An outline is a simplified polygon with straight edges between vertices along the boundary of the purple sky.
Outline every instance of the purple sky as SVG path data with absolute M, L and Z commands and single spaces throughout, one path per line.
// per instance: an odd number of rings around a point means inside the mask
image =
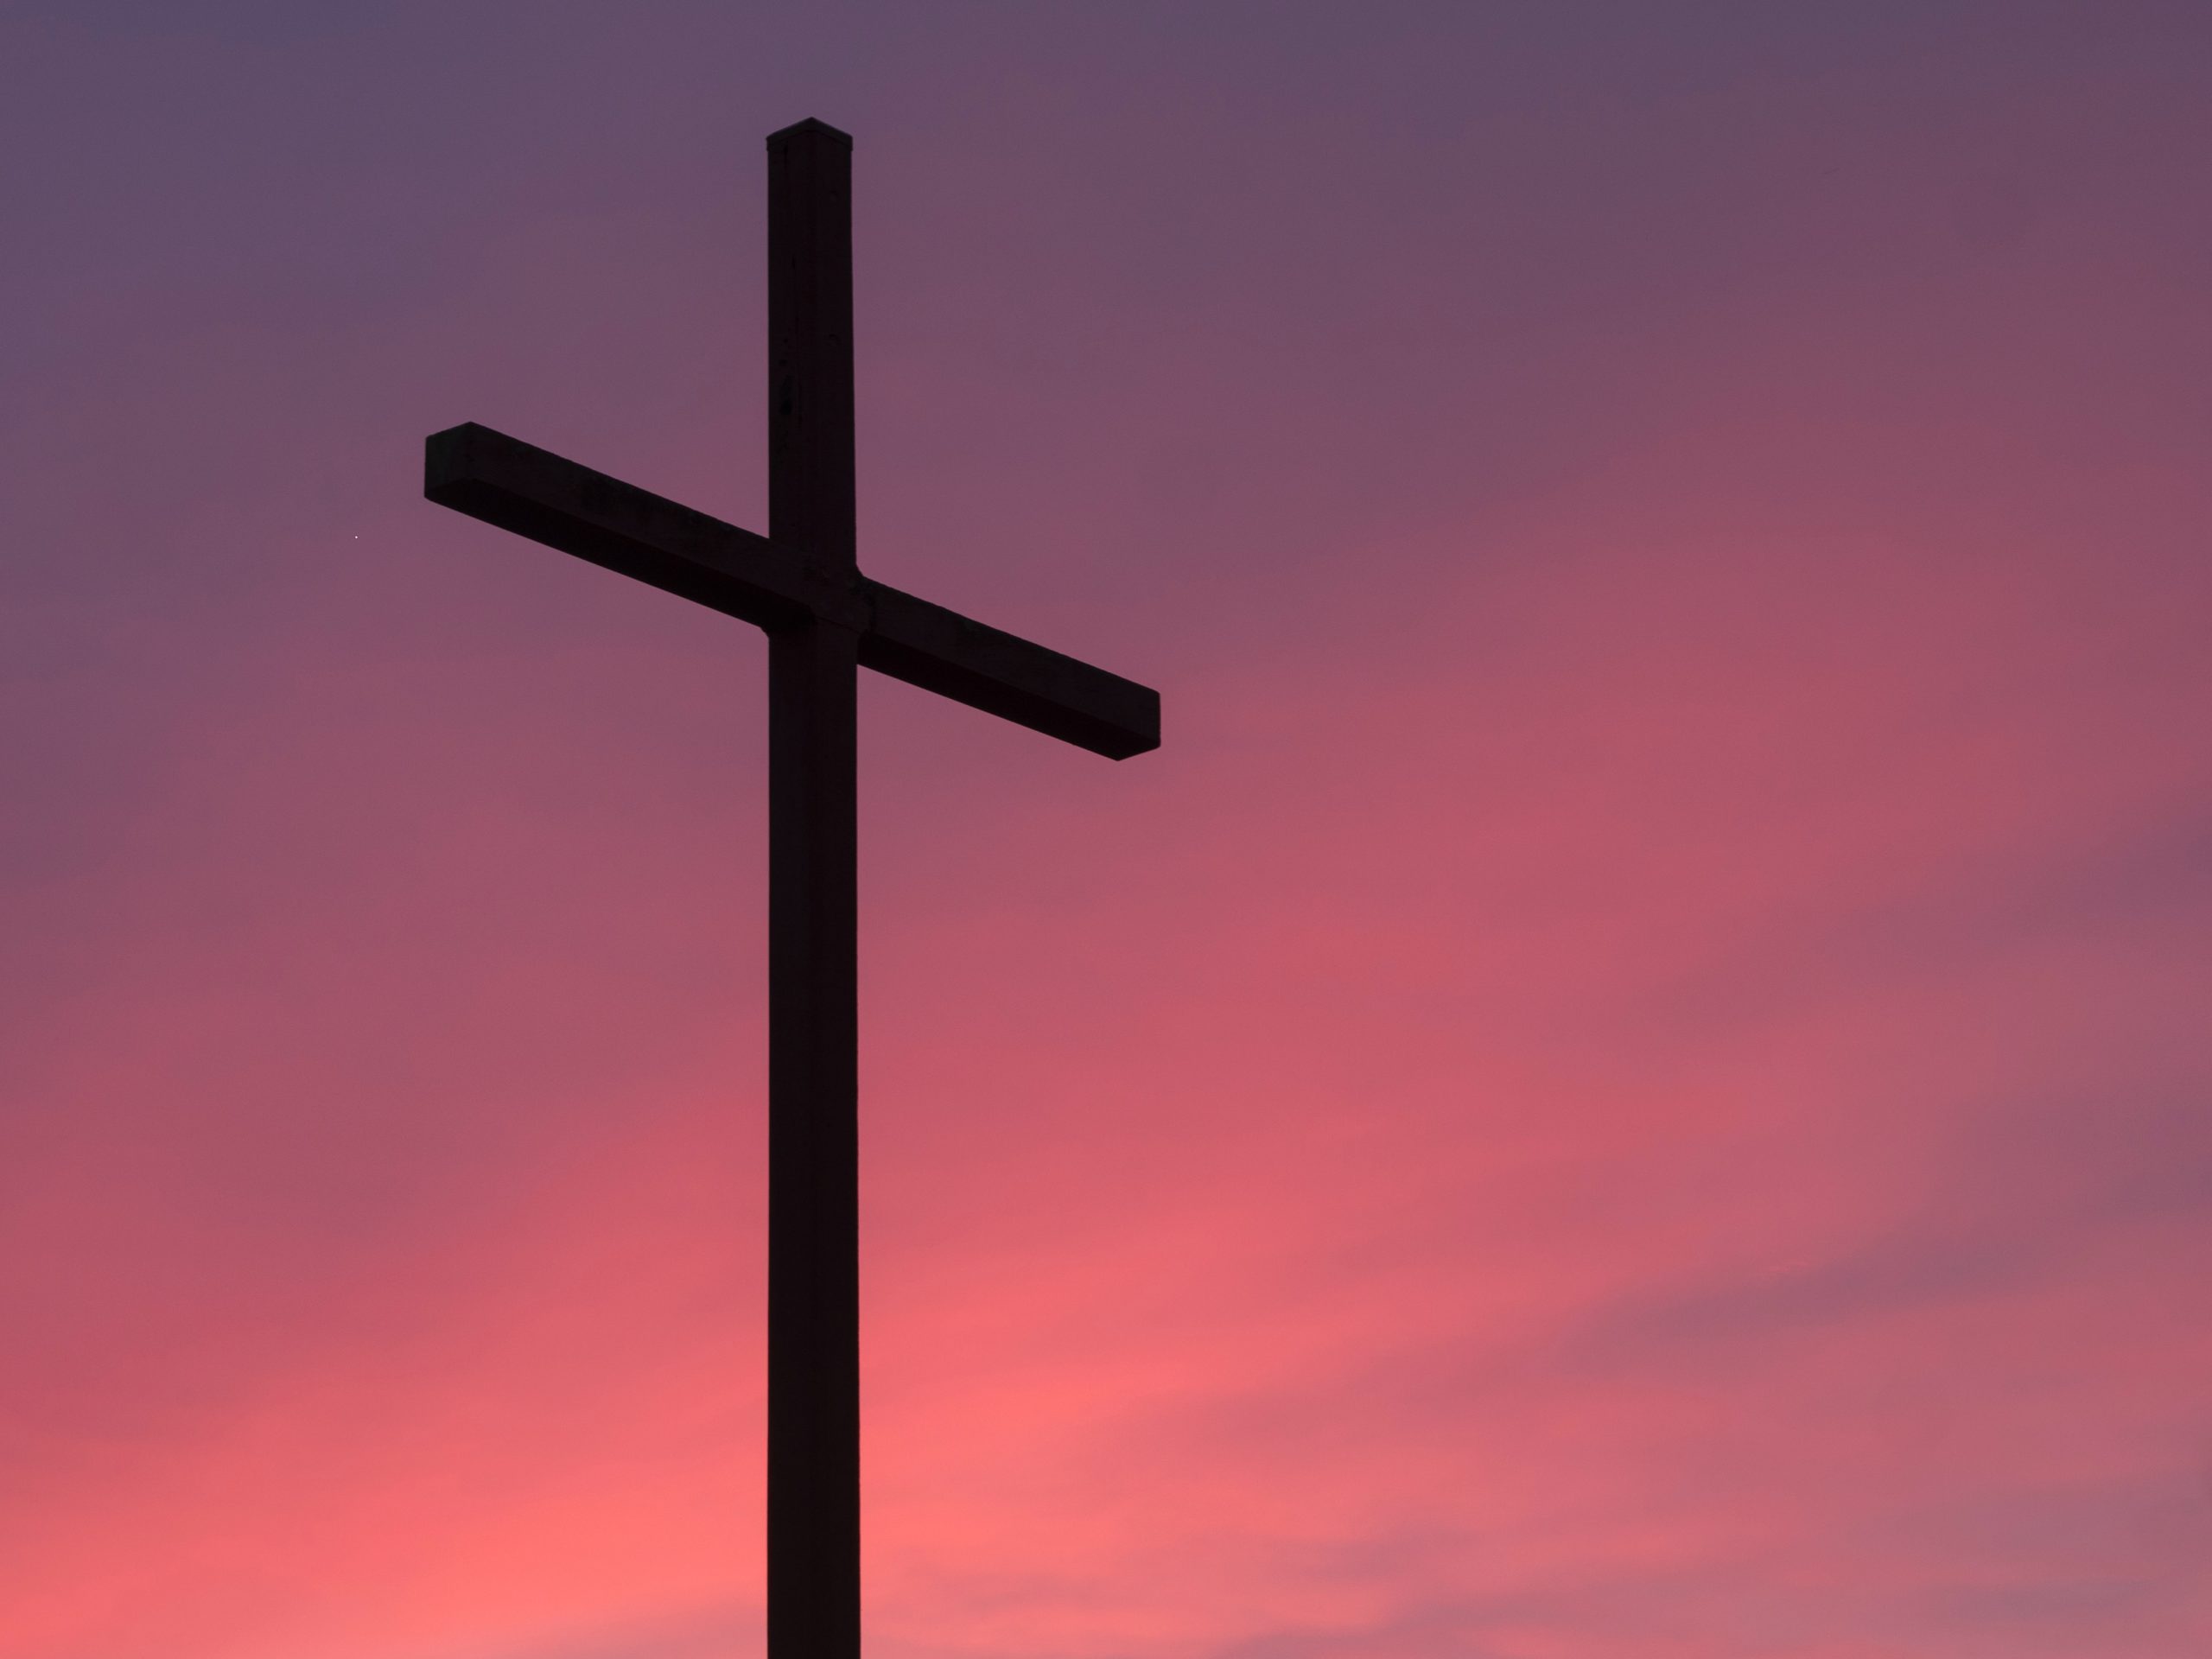
M 0 19 L 0 1659 L 732 1659 L 760 1651 L 764 651 L 754 632 L 422 502 L 421 438 L 470 419 L 764 529 L 763 135 L 811 114 L 855 134 L 862 566 L 876 575 L 1162 688 L 1166 746 L 1117 766 L 882 682 L 863 690 L 863 1170 L 870 1650 L 886 1659 L 2198 1659 L 2212 1649 L 2212 12 L 2197 4 L 13 4 Z

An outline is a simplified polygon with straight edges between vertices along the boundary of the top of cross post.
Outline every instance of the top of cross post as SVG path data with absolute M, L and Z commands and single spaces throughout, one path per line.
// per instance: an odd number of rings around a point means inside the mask
M 815 118 L 808 118 L 768 135 L 766 143 L 772 147 L 801 136 L 818 136 L 834 140 L 849 150 L 854 142 L 850 135 Z

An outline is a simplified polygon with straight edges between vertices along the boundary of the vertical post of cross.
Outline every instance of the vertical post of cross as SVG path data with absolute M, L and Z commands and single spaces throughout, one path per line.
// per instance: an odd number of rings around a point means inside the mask
M 770 631 L 770 866 L 767 1646 L 769 1659 L 858 1659 L 861 1643 L 857 1169 L 855 712 L 858 634 L 818 616 Z M 770 537 L 830 576 L 849 577 L 856 569 L 849 136 L 810 119 L 769 137 Z

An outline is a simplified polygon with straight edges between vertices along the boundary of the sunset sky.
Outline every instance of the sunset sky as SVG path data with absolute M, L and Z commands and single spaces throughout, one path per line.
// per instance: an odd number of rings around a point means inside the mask
M 423 501 L 423 435 L 472 419 L 765 531 L 764 135 L 810 115 L 855 134 L 861 564 L 872 575 L 1161 688 L 1166 746 L 1117 765 L 878 678 L 862 689 L 862 1230 L 869 1659 L 2204 1659 L 2212 1614 L 2212 6 L 2187 3 L 1236 0 L 12 3 L 0 30 L 0 1659 L 758 1659 L 762 1618 L 766 648 L 756 631 Z

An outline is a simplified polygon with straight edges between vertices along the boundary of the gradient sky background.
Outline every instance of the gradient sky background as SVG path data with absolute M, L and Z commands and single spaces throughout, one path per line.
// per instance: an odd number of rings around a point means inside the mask
M 1162 687 L 1167 747 L 1117 766 L 880 680 L 863 690 L 864 1242 L 871 1655 L 903 1659 L 2196 1659 L 2212 1649 L 2212 11 L 2200 3 L 1503 4 L 10 3 L 0 37 L 0 1659 L 729 1659 L 760 1649 L 765 651 L 755 632 L 422 502 L 422 436 L 472 418 L 763 528 L 763 135 L 811 114 L 856 133 L 862 563 L 876 575 Z

